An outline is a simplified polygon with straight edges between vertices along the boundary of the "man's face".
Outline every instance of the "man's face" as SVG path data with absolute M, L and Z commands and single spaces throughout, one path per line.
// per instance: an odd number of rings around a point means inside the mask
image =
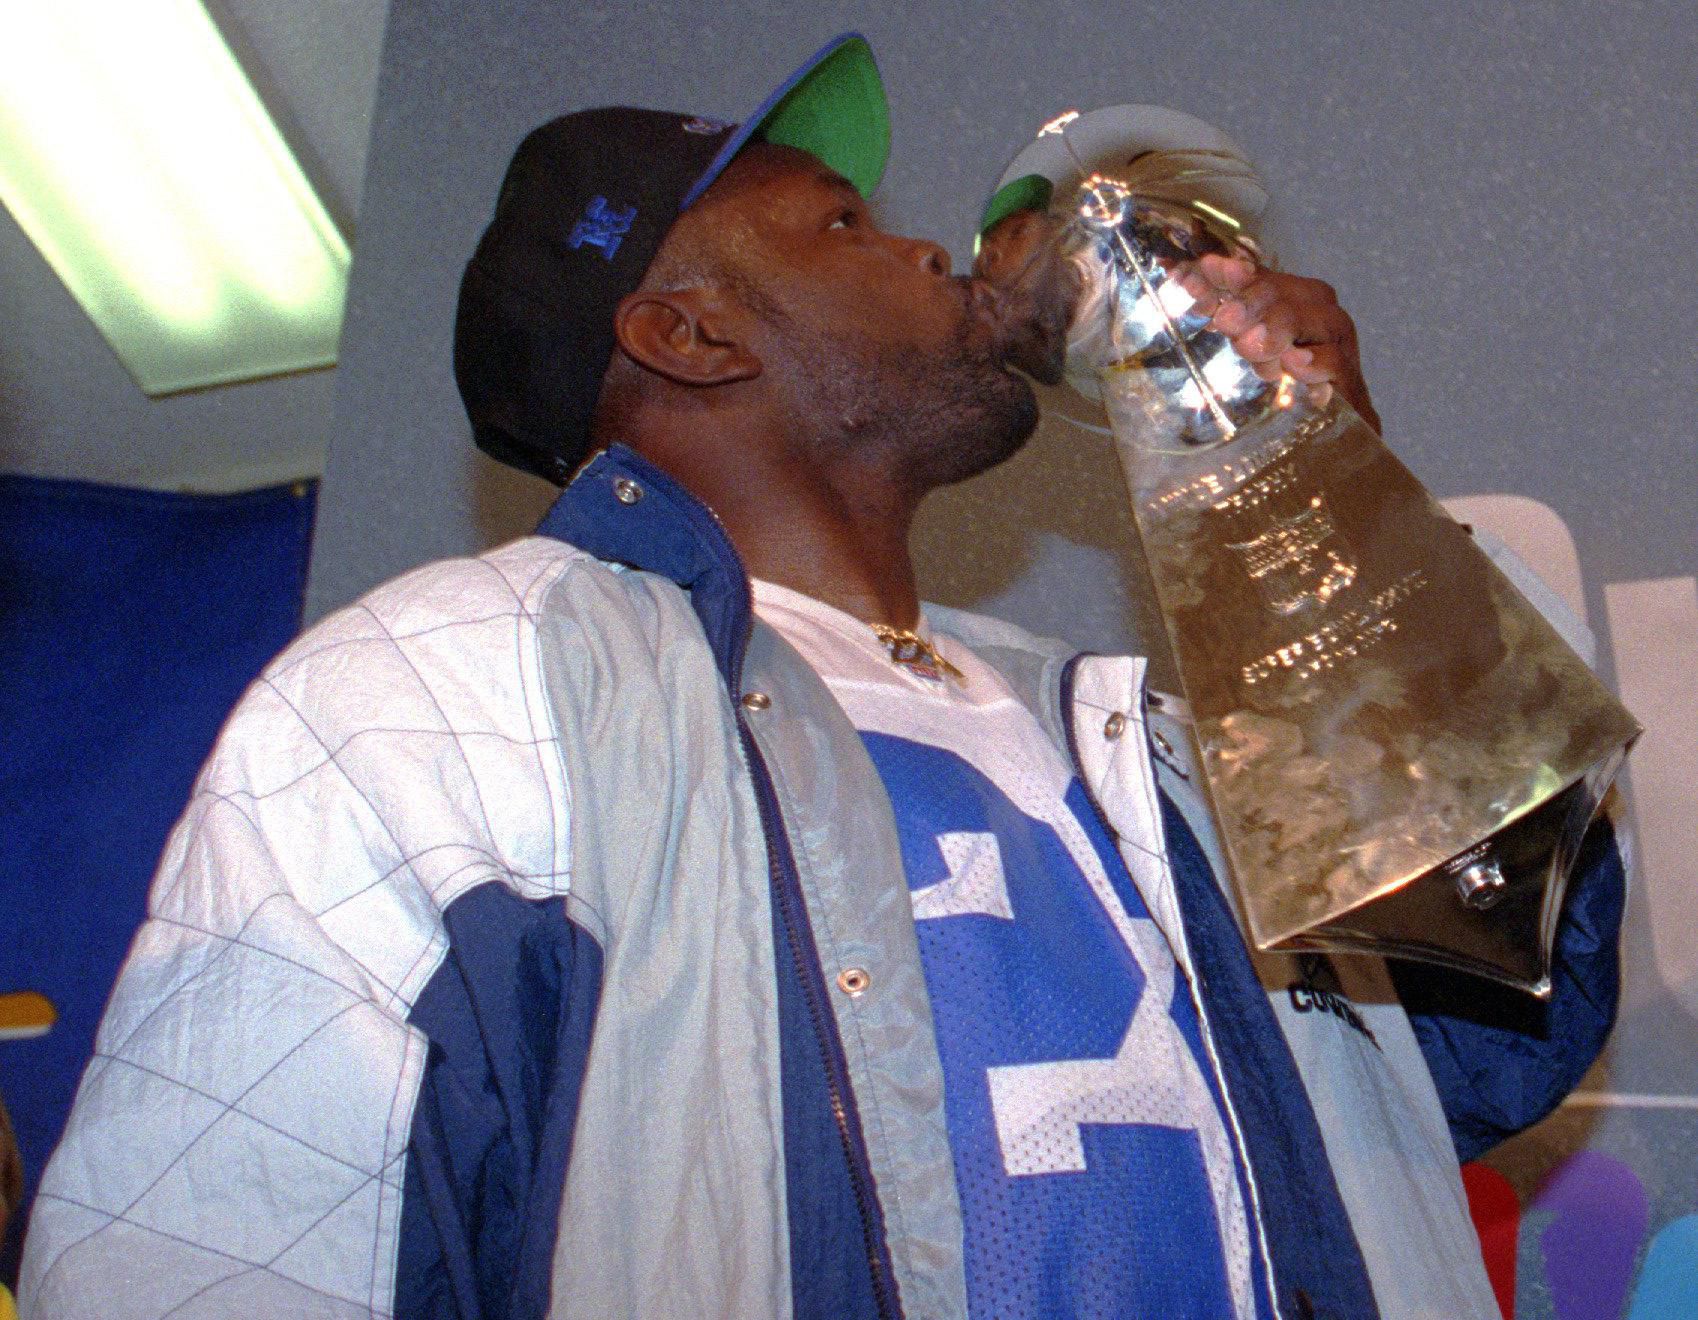
M 762 326 L 756 348 L 769 383 L 789 393 L 791 406 L 821 458 L 873 462 L 919 493 L 984 471 L 1015 452 L 1035 428 L 1037 409 L 1030 385 L 1007 366 L 1020 334 L 1005 320 L 1003 302 L 986 282 L 950 277 L 948 254 L 936 244 L 883 233 L 854 187 L 803 152 L 761 144 L 744 152 L 703 202 L 717 258 Z

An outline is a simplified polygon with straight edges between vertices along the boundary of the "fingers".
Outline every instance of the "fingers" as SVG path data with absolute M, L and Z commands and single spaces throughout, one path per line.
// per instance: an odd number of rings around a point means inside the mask
M 1290 348 L 1278 358 L 1276 372 L 1290 377 L 1306 387 L 1310 401 L 1315 407 L 1323 407 L 1330 401 L 1335 387 L 1334 382 L 1340 379 L 1351 369 L 1337 346 L 1325 346 Z M 1263 375 L 1264 380 L 1276 377 Z M 1258 375 L 1263 368 L 1258 364 Z
M 1230 296 L 1241 293 L 1257 280 L 1259 269 L 1249 257 L 1236 255 L 1206 254 L 1199 259 L 1198 265 L 1203 275 L 1218 289 Z
M 1209 254 L 1174 268 L 1170 272 L 1194 299 L 1193 311 L 1206 316 L 1212 316 L 1256 280 L 1256 267 L 1248 259 Z
M 1332 287 L 1321 281 L 1257 269 L 1247 281 L 1238 270 L 1220 272 L 1218 278 L 1229 283 L 1216 286 L 1219 294 L 1211 325 L 1230 338 L 1236 351 L 1268 379 L 1275 379 L 1282 370 L 1301 380 L 1334 379 L 1358 369 L 1354 323 L 1338 303 Z
M 1301 383 L 1314 384 L 1338 379 L 1354 366 L 1337 344 L 1329 345 L 1307 345 L 1286 349 L 1276 361 L 1282 371 Z
M 1379 425 L 1362 378 L 1355 323 L 1339 304 L 1334 289 L 1323 281 L 1268 270 L 1241 256 L 1205 255 L 1187 272 L 1183 282 L 1197 300 L 1196 312 L 1210 316 L 1212 327 L 1229 337 L 1235 349 L 1263 379 L 1272 382 L 1286 375 L 1307 387 L 1312 401 L 1323 406 L 1337 389 L 1373 426 Z
M 1216 328 L 1233 340 L 1237 351 L 1254 361 L 1274 359 L 1295 346 L 1355 343 L 1354 325 L 1339 304 L 1332 289 L 1323 282 L 1276 272 L 1259 271 L 1253 279 L 1232 291 L 1225 291 L 1213 319 Z

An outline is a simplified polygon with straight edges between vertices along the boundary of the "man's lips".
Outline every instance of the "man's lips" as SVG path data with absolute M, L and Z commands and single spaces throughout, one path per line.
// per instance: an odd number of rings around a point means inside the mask
M 971 310 L 977 316 L 994 324 L 1000 324 L 1003 316 L 1004 298 L 1000 291 L 985 280 L 974 277 L 965 277 L 964 282 Z
M 966 311 L 970 321 L 981 329 L 989 354 L 1003 369 L 1015 369 L 1044 383 L 1055 384 L 1061 379 L 1067 304 L 1035 297 L 1032 290 L 1006 287 L 975 277 L 965 282 Z
M 979 326 L 999 362 L 1005 365 L 1009 356 L 1022 336 L 1007 294 L 982 279 L 969 277 L 963 281 L 967 314 L 970 320 Z

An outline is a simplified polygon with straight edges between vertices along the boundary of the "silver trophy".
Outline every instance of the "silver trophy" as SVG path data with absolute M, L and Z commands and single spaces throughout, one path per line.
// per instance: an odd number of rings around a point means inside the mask
M 1116 107 L 1053 121 L 1010 167 L 986 217 L 993 242 L 998 214 L 1043 215 L 1043 241 L 1027 244 L 1019 269 L 999 277 L 1066 322 L 1064 375 L 1077 392 L 1100 402 L 1113 432 L 1171 655 L 1192 717 L 1208 798 L 1251 940 L 1261 950 L 1355 952 L 1417 958 L 1492 977 L 1545 998 L 1557 917 L 1579 844 L 1640 728 L 1582 661 L 1341 397 L 1318 399 L 1291 379 L 1264 380 L 1209 323 L 1214 306 L 1195 264 L 1204 253 L 1259 252 L 1249 229 L 1267 196 L 1238 148 L 1200 120 L 1150 107 Z

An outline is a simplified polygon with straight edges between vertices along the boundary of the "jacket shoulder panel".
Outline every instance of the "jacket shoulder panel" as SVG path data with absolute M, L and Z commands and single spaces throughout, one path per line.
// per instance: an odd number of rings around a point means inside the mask
M 535 675 L 534 614 L 545 587 L 578 556 L 555 542 L 520 542 L 483 558 L 428 566 L 385 586 L 306 633 L 266 670 L 233 712 L 166 847 L 143 924 L 115 988 L 62 1143 L 44 1176 L 23 1273 L 25 1305 L 47 1314 L 156 1315 L 213 1295 L 231 1313 L 386 1314 L 391 1301 L 402 1162 L 428 1043 L 406 1014 L 449 948 L 442 908 L 487 879 L 534 899 L 565 891 L 566 798 Z

